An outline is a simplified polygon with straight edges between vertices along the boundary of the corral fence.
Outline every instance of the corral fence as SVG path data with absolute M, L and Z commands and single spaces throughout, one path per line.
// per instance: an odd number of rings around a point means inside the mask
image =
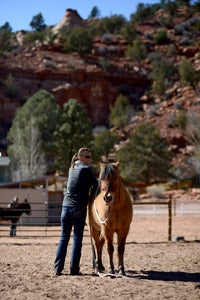
M 28 216 L 24 213 L 21 217 L 17 223 L 17 236 L 22 237 L 56 237 L 60 235 L 60 217 L 62 206 L 62 201 L 57 202 L 49 201 L 44 201 L 44 203 L 38 202 L 31 203 L 32 215 Z M 145 206 L 143 205 L 166 206 L 168 209 L 168 241 L 172 241 L 172 200 L 170 199 L 166 201 L 133 201 L 133 206 Z M 10 222 L 6 221 L 1 221 L 0 226 L 0 237 L 5 236 L 9 236 L 10 228 Z M 6 204 L 1 202 L 0 205 L 4 204 L 4 208 Z
M 166 205 L 168 208 L 168 241 L 171 241 L 172 239 L 172 200 L 171 198 L 167 201 L 147 201 L 137 202 L 133 202 L 133 205 L 163 205 L 161 206 Z

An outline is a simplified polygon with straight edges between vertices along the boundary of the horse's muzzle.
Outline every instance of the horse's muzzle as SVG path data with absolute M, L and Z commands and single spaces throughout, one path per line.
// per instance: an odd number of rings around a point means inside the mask
M 106 194 L 105 194 L 103 198 L 106 204 L 108 205 L 113 199 L 112 195 L 110 194 L 112 193 L 108 193 Z

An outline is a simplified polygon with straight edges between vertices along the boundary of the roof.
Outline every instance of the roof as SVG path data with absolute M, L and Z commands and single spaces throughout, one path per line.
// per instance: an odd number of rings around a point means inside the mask
M 0 188 L 34 188 L 39 187 L 48 188 L 49 185 L 61 183 L 64 184 L 67 180 L 67 178 L 63 176 L 43 176 L 43 177 L 32 179 L 15 182 L 0 184 Z
M 2 158 L 0 155 L 0 166 L 9 166 L 10 162 L 10 158 L 6 156 L 2 156 Z

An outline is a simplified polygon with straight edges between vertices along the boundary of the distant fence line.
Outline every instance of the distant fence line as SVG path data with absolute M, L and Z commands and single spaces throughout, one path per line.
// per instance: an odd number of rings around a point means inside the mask
M 167 205 L 168 207 L 168 241 L 171 241 L 172 239 L 172 200 L 170 199 L 167 201 L 147 201 L 137 202 L 133 202 L 133 205 Z
M 23 224 L 23 217 L 18 221 L 17 226 L 17 230 L 21 237 L 22 235 L 22 231 L 24 232 L 23 237 L 38 237 L 42 232 L 42 236 L 47 237 L 53 237 L 58 236 L 59 233 L 60 235 L 60 222 L 54 222 L 48 223 L 49 218 L 48 207 L 47 205 L 45 210 L 46 214 L 46 219 L 44 223 L 44 217 L 40 217 L 37 216 L 37 212 L 41 212 L 41 210 L 34 210 L 34 215 L 36 216 L 26 216 L 26 224 Z M 167 201 L 144 201 L 132 202 L 133 206 L 136 205 L 164 205 L 168 206 L 168 241 L 172 241 L 172 200 L 170 199 Z M 1 221 L 0 226 L 0 236 L 8 236 L 9 234 L 9 229 L 10 223 L 7 221 Z M 58 211 L 58 208 L 54 209 L 51 210 L 51 220 L 60 218 L 61 210 L 61 205 Z M 39 220 L 38 224 L 34 221 L 37 217 L 37 221 L 41 218 L 43 219 L 43 226 Z M 27 223 L 27 219 L 29 220 L 28 225 Z M 55 211 L 55 215 L 54 216 L 53 211 Z M 37 233 L 35 234 L 33 236 L 33 233 Z M 32 211 L 33 213 L 33 208 Z M 54 234 L 57 233 L 56 235 Z

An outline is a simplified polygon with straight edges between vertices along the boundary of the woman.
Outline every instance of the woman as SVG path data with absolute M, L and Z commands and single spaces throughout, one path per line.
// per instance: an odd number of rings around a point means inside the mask
M 65 260 L 67 252 L 67 248 L 71 233 L 73 227 L 74 227 L 73 244 L 70 263 L 70 275 L 79 275 L 82 244 L 84 227 L 86 218 L 87 206 L 89 199 L 93 198 L 96 192 L 98 184 L 98 181 L 94 175 L 90 166 L 91 160 L 91 151 L 87 148 L 80 148 L 78 153 L 73 156 L 72 160 L 72 164 L 69 170 L 67 186 L 67 190 L 64 196 L 62 208 L 61 219 L 61 234 L 59 243 L 54 264 L 54 275 L 62 275 L 62 271 L 64 268 Z

